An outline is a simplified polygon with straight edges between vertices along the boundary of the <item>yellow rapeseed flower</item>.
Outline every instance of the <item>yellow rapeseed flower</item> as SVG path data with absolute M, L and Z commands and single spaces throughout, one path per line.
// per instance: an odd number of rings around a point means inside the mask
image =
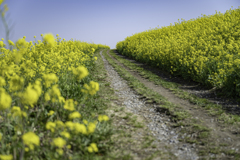
M 45 71 L 45 67 L 43 66 L 41 66 L 39 70 L 41 72 Z
M 104 121 L 108 121 L 109 119 L 109 117 L 105 115 L 99 115 L 98 119 L 100 122 Z
M 48 116 L 50 116 L 54 114 L 55 112 L 52 110 L 50 110 L 48 114 Z
M 43 40 L 44 38 L 44 41 L 48 42 L 48 45 L 52 47 L 55 45 L 55 40 L 54 36 L 50 33 L 49 34 L 45 34 Z
M 14 46 L 15 44 L 10 40 L 8 40 L 9 45 Z
M 51 84 L 53 83 L 57 83 L 58 81 L 58 76 L 57 78 L 56 74 L 52 73 L 48 74 L 44 74 L 43 77 L 43 78 L 45 82 L 45 85 L 47 88 L 50 87 Z
M 28 146 L 27 148 L 26 146 L 24 150 L 26 151 L 24 152 L 26 152 L 30 151 L 29 150 Z
M 86 77 L 86 75 L 87 77 L 89 73 L 87 69 L 88 68 L 83 67 L 85 66 L 80 66 L 77 68 L 73 68 L 72 70 L 74 75 L 78 76 L 79 81 L 80 80 Z
M 51 132 L 54 132 L 55 130 L 56 124 L 53 122 L 50 121 L 46 123 L 46 129 L 51 130 Z
M 71 137 L 69 133 L 69 132 L 64 131 L 59 134 L 67 138 L 68 139 Z
M 53 145 L 59 148 L 63 148 L 66 143 L 66 142 L 63 138 L 59 137 L 58 138 L 54 138 L 53 141 Z
M 88 121 L 84 119 L 83 122 L 85 125 L 88 125 Z
M 56 122 L 55 120 L 56 128 L 64 128 L 65 126 L 65 125 L 62 121 L 58 120 Z
M 89 147 L 88 146 L 88 150 L 90 153 L 94 152 L 98 152 L 98 149 L 96 143 L 91 143 Z
M 75 110 L 74 105 L 73 99 L 70 99 L 66 100 L 64 105 L 64 109 L 71 111 Z
M 92 153 L 93 151 L 93 149 L 90 145 L 88 148 L 88 152 Z
M 3 41 L 0 41 L 0 47 L 3 47 L 4 45 Z
M 83 124 L 78 123 L 74 123 L 74 127 L 77 134 L 78 133 L 87 134 L 87 130 L 85 125 Z
M 61 96 L 59 98 L 59 102 L 61 103 L 65 103 L 65 98 Z
M 24 78 L 22 77 L 18 77 L 20 76 L 16 75 L 12 77 L 11 78 L 9 82 L 8 81 L 9 85 L 9 90 L 12 91 L 17 91 L 21 89 L 22 89 L 22 88 L 24 84 Z
M 22 39 L 18 39 L 18 42 L 17 40 L 16 45 L 17 49 L 19 49 L 27 47 L 27 43 L 24 37 Z
M 81 116 L 82 115 L 78 112 L 76 111 L 74 112 L 69 115 L 69 119 L 71 119 L 80 118 Z
M 4 110 L 10 107 L 12 102 L 12 100 L 11 96 L 7 93 L 5 91 L 3 88 L 0 88 L 0 110 Z
M 75 129 L 74 128 L 74 123 L 71 121 L 67 121 L 66 123 L 65 121 L 65 126 L 69 128 L 71 130 Z
M 84 84 L 84 88 L 86 88 L 81 90 L 84 94 L 85 93 L 92 95 L 96 94 L 96 93 L 99 89 L 99 84 L 97 82 L 91 81 L 90 82 L 89 86 L 88 84 Z
M 41 82 L 38 80 L 36 80 L 34 85 L 33 86 L 33 90 L 34 88 L 37 93 L 39 97 L 40 97 L 40 96 L 42 93 Z
M 21 108 L 17 106 L 13 106 L 11 110 L 12 116 L 15 117 L 22 117 L 20 116 L 26 117 L 27 116 L 26 112 L 22 111 L 21 112 Z
M 34 146 L 39 146 L 40 141 L 39 138 L 35 133 L 31 132 L 26 132 L 28 133 L 25 133 L 22 137 L 24 144 L 28 146 L 30 149 L 31 150 L 35 149 L 34 148 Z
M 0 87 L 7 85 L 6 84 L 6 82 L 4 78 L 0 76 Z
M 61 93 L 59 89 L 57 84 L 56 84 L 53 86 L 52 87 L 48 92 L 50 96 L 51 98 L 52 96 L 52 101 L 53 103 L 53 98 L 58 98 L 58 100 L 61 96 Z
M 90 122 L 87 127 L 88 129 L 88 134 L 90 134 L 94 132 L 96 127 L 96 124 L 91 122 Z
M 0 0 L 0 6 L 4 1 L 5 0 Z
M 45 101 L 47 101 L 51 100 L 51 98 L 49 94 L 50 93 L 45 93 L 44 97 Z
M 3 160 L 12 160 L 13 158 L 13 156 L 11 155 L 0 155 L 0 159 Z
M 103 115 L 103 119 L 104 121 L 108 121 L 109 119 L 109 117 L 105 115 Z
M 24 92 L 19 94 L 20 99 L 21 97 L 21 101 L 23 104 L 30 105 L 32 108 L 34 104 L 37 103 L 38 100 L 40 95 L 39 96 L 39 92 L 33 88 L 33 87 L 30 83 L 29 85 Z

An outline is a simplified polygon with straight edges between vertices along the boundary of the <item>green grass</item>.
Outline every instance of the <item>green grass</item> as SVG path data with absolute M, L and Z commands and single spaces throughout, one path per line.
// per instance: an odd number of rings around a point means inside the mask
M 133 76 L 125 69 L 119 66 L 114 59 L 110 58 L 104 51 L 104 56 L 119 74 L 123 78 L 127 81 L 129 86 L 133 88 L 138 94 L 144 97 L 161 104 L 160 106 L 168 112 L 166 112 L 169 117 L 176 122 L 175 127 L 182 127 L 181 134 L 188 133 L 186 134 L 191 134 L 195 133 L 197 135 L 196 138 L 191 137 L 187 137 L 178 140 L 189 143 L 194 143 L 202 147 L 199 151 L 199 154 L 208 155 L 209 151 L 209 147 L 204 147 L 204 144 L 208 143 L 210 139 L 212 141 L 211 129 L 205 126 L 201 126 L 201 122 L 196 121 L 191 115 L 191 114 L 184 110 L 180 107 L 167 101 L 164 97 L 146 87 Z M 154 79 L 157 81 L 156 84 L 165 84 L 164 86 L 174 90 L 179 90 L 177 87 L 180 85 L 161 80 L 152 73 L 136 66 L 136 65 L 124 59 L 119 57 L 111 50 L 109 54 L 116 58 L 120 62 L 131 69 L 131 70 L 135 70 L 142 73 L 147 74 L 148 80 L 153 81 Z M 200 103 L 206 103 L 210 104 L 214 106 L 215 105 L 205 100 L 198 100 L 198 98 L 191 96 L 187 93 L 182 91 L 178 91 L 184 95 L 188 95 L 188 97 L 183 97 L 186 99 L 190 97 L 192 101 L 197 100 L 198 104 Z M 214 147 L 216 142 L 213 142 L 213 144 L 207 144 Z M 234 152 L 235 155 L 239 155 L 237 154 Z M 211 111 L 213 111 L 211 107 Z M 223 150 L 220 151 L 223 152 Z
M 157 85 L 161 85 L 165 88 L 172 90 L 175 95 L 180 98 L 187 100 L 193 104 L 195 104 L 201 107 L 209 113 L 209 115 L 213 116 L 217 116 L 218 119 L 221 123 L 229 125 L 230 124 L 235 124 L 240 121 L 240 116 L 238 115 L 227 114 L 222 108 L 221 105 L 218 105 L 213 103 L 206 99 L 198 97 L 180 89 L 179 88 L 179 84 L 173 82 L 169 82 L 162 79 L 158 76 L 150 71 L 146 70 L 143 68 L 131 62 L 130 61 L 120 57 L 113 52 L 113 50 L 112 50 L 108 53 L 115 58 L 120 62 L 130 69 L 136 71 L 145 78 L 147 77 L 149 81 L 153 82 Z M 239 124 L 238 126 L 235 127 L 239 127 Z

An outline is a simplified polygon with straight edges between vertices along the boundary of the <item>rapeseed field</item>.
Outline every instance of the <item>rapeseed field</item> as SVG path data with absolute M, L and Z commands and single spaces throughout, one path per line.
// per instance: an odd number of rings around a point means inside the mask
M 165 27 L 157 28 L 135 34 L 129 37 L 125 38 L 125 40 L 117 43 L 116 47 L 118 52 L 124 55 L 134 58 L 135 60 L 149 64 L 167 71 L 174 75 L 179 76 L 199 82 L 209 87 L 214 87 L 218 89 L 222 89 L 227 96 L 240 96 L 240 26 L 240 9 L 231 10 L 231 9 L 224 14 L 220 12 L 210 16 L 203 15 L 203 17 L 187 21 L 183 20 L 184 21 Z
M 50 33 L 42 35 L 42 40 L 27 42 L 24 37 L 15 42 L 8 40 L 11 49 L 7 49 L 2 37 L 0 44 L 0 129 L 0 160 L 23 159 L 76 159 L 87 158 L 103 149 L 103 145 L 99 144 L 107 130 L 106 123 L 109 119 L 106 115 L 92 116 L 81 113 L 81 106 L 89 103 L 94 100 L 93 96 L 99 91 L 99 83 L 92 80 L 91 72 L 97 59 L 94 55 L 95 51 L 101 48 L 109 48 L 108 46 L 70 40 L 61 39 L 57 33 L 56 37 Z M 0 11 L 3 19 L 4 13 L 8 10 L 7 5 L 4 5 L 4 11 Z M 3 1 L 0 1 L 1 6 Z

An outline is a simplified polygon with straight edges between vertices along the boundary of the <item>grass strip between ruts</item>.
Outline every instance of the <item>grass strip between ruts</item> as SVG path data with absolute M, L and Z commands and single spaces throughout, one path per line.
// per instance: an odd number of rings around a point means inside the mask
M 197 122 L 196 119 L 192 118 L 190 114 L 186 111 L 182 110 L 181 107 L 178 106 L 170 102 L 169 102 L 162 96 L 157 93 L 146 87 L 127 71 L 116 63 L 114 59 L 110 58 L 108 54 L 104 52 L 103 55 L 119 74 L 123 79 L 127 80 L 129 86 L 135 90 L 138 94 L 153 100 L 154 101 L 161 104 L 161 108 L 165 108 L 168 112 L 168 113 L 172 120 L 176 121 L 177 123 L 173 126 L 176 127 L 183 127 L 181 131 L 181 135 L 185 133 L 190 134 L 194 133 L 199 134 L 196 138 L 191 137 L 187 137 L 178 140 L 189 143 L 194 143 L 198 145 L 199 147 L 198 154 L 204 156 L 208 156 L 208 153 L 220 154 L 222 152 L 228 155 L 234 155 L 235 157 L 239 157 L 240 155 L 233 150 L 223 150 L 219 147 L 215 143 L 212 138 L 211 129 L 205 126 L 201 126 L 201 122 Z M 114 52 L 109 54 L 114 56 Z M 204 136 L 201 135 L 201 132 L 204 133 Z M 213 141 L 210 144 L 209 141 Z M 134 68 L 129 68 L 134 70 Z M 109 51 L 112 52 L 112 50 Z
M 240 122 L 240 117 L 239 115 L 235 115 L 229 114 L 224 111 L 221 106 L 213 103 L 206 99 L 198 97 L 180 89 L 179 88 L 179 84 L 177 84 L 173 82 L 168 82 L 162 79 L 158 76 L 155 74 L 140 67 L 126 59 L 122 58 L 117 55 L 111 50 L 109 54 L 113 56 L 115 58 L 125 66 L 129 68 L 138 72 L 142 77 L 146 78 L 150 81 L 154 82 L 156 85 L 160 85 L 164 87 L 165 88 L 170 89 L 176 96 L 180 98 L 189 100 L 191 103 L 199 106 L 205 110 L 212 116 L 217 116 L 218 120 L 218 122 L 220 122 L 223 124 L 229 125 L 234 124 L 233 127 L 238 127 L 239 129 L 240 124 L 237 122 Z

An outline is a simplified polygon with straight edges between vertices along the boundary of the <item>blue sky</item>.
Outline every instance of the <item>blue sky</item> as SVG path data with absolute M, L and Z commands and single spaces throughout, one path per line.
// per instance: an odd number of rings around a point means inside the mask
M 240 0 L 5 0 L 4 4 L 8 5 L 9 9 L 6 13 L 6 18 L 8 23 L 12 28 L 10 31 L 10 40 L 15 41 L 25 36 L 27 41 L 34 41 L 34 37 L 35 35 L 37 40 L 41 40 L 41 34 L 47 33 L 51 33 L 54 35 L 59 34 L 60 37 L 69 40 L 72 38 L 80 41 L 91 42 L 98 44 L 105 44 L 111 47 L 112 49 L 116 47 L 116 43 L 125 39 L 126 37 L 136 33 L 145 31 L 155 27 L 168 26 L 172 23 L 173 24 L 182 18 L 186 21 L 195 18 L 201 17 L 201 14 L 211 15 L 215 14 L 215 11 L 224 13 L 233 6 L 233 9 L 237 9 L 240 4 Z M 0 21 L 0 38 L 5 38 L 5 29 Z

